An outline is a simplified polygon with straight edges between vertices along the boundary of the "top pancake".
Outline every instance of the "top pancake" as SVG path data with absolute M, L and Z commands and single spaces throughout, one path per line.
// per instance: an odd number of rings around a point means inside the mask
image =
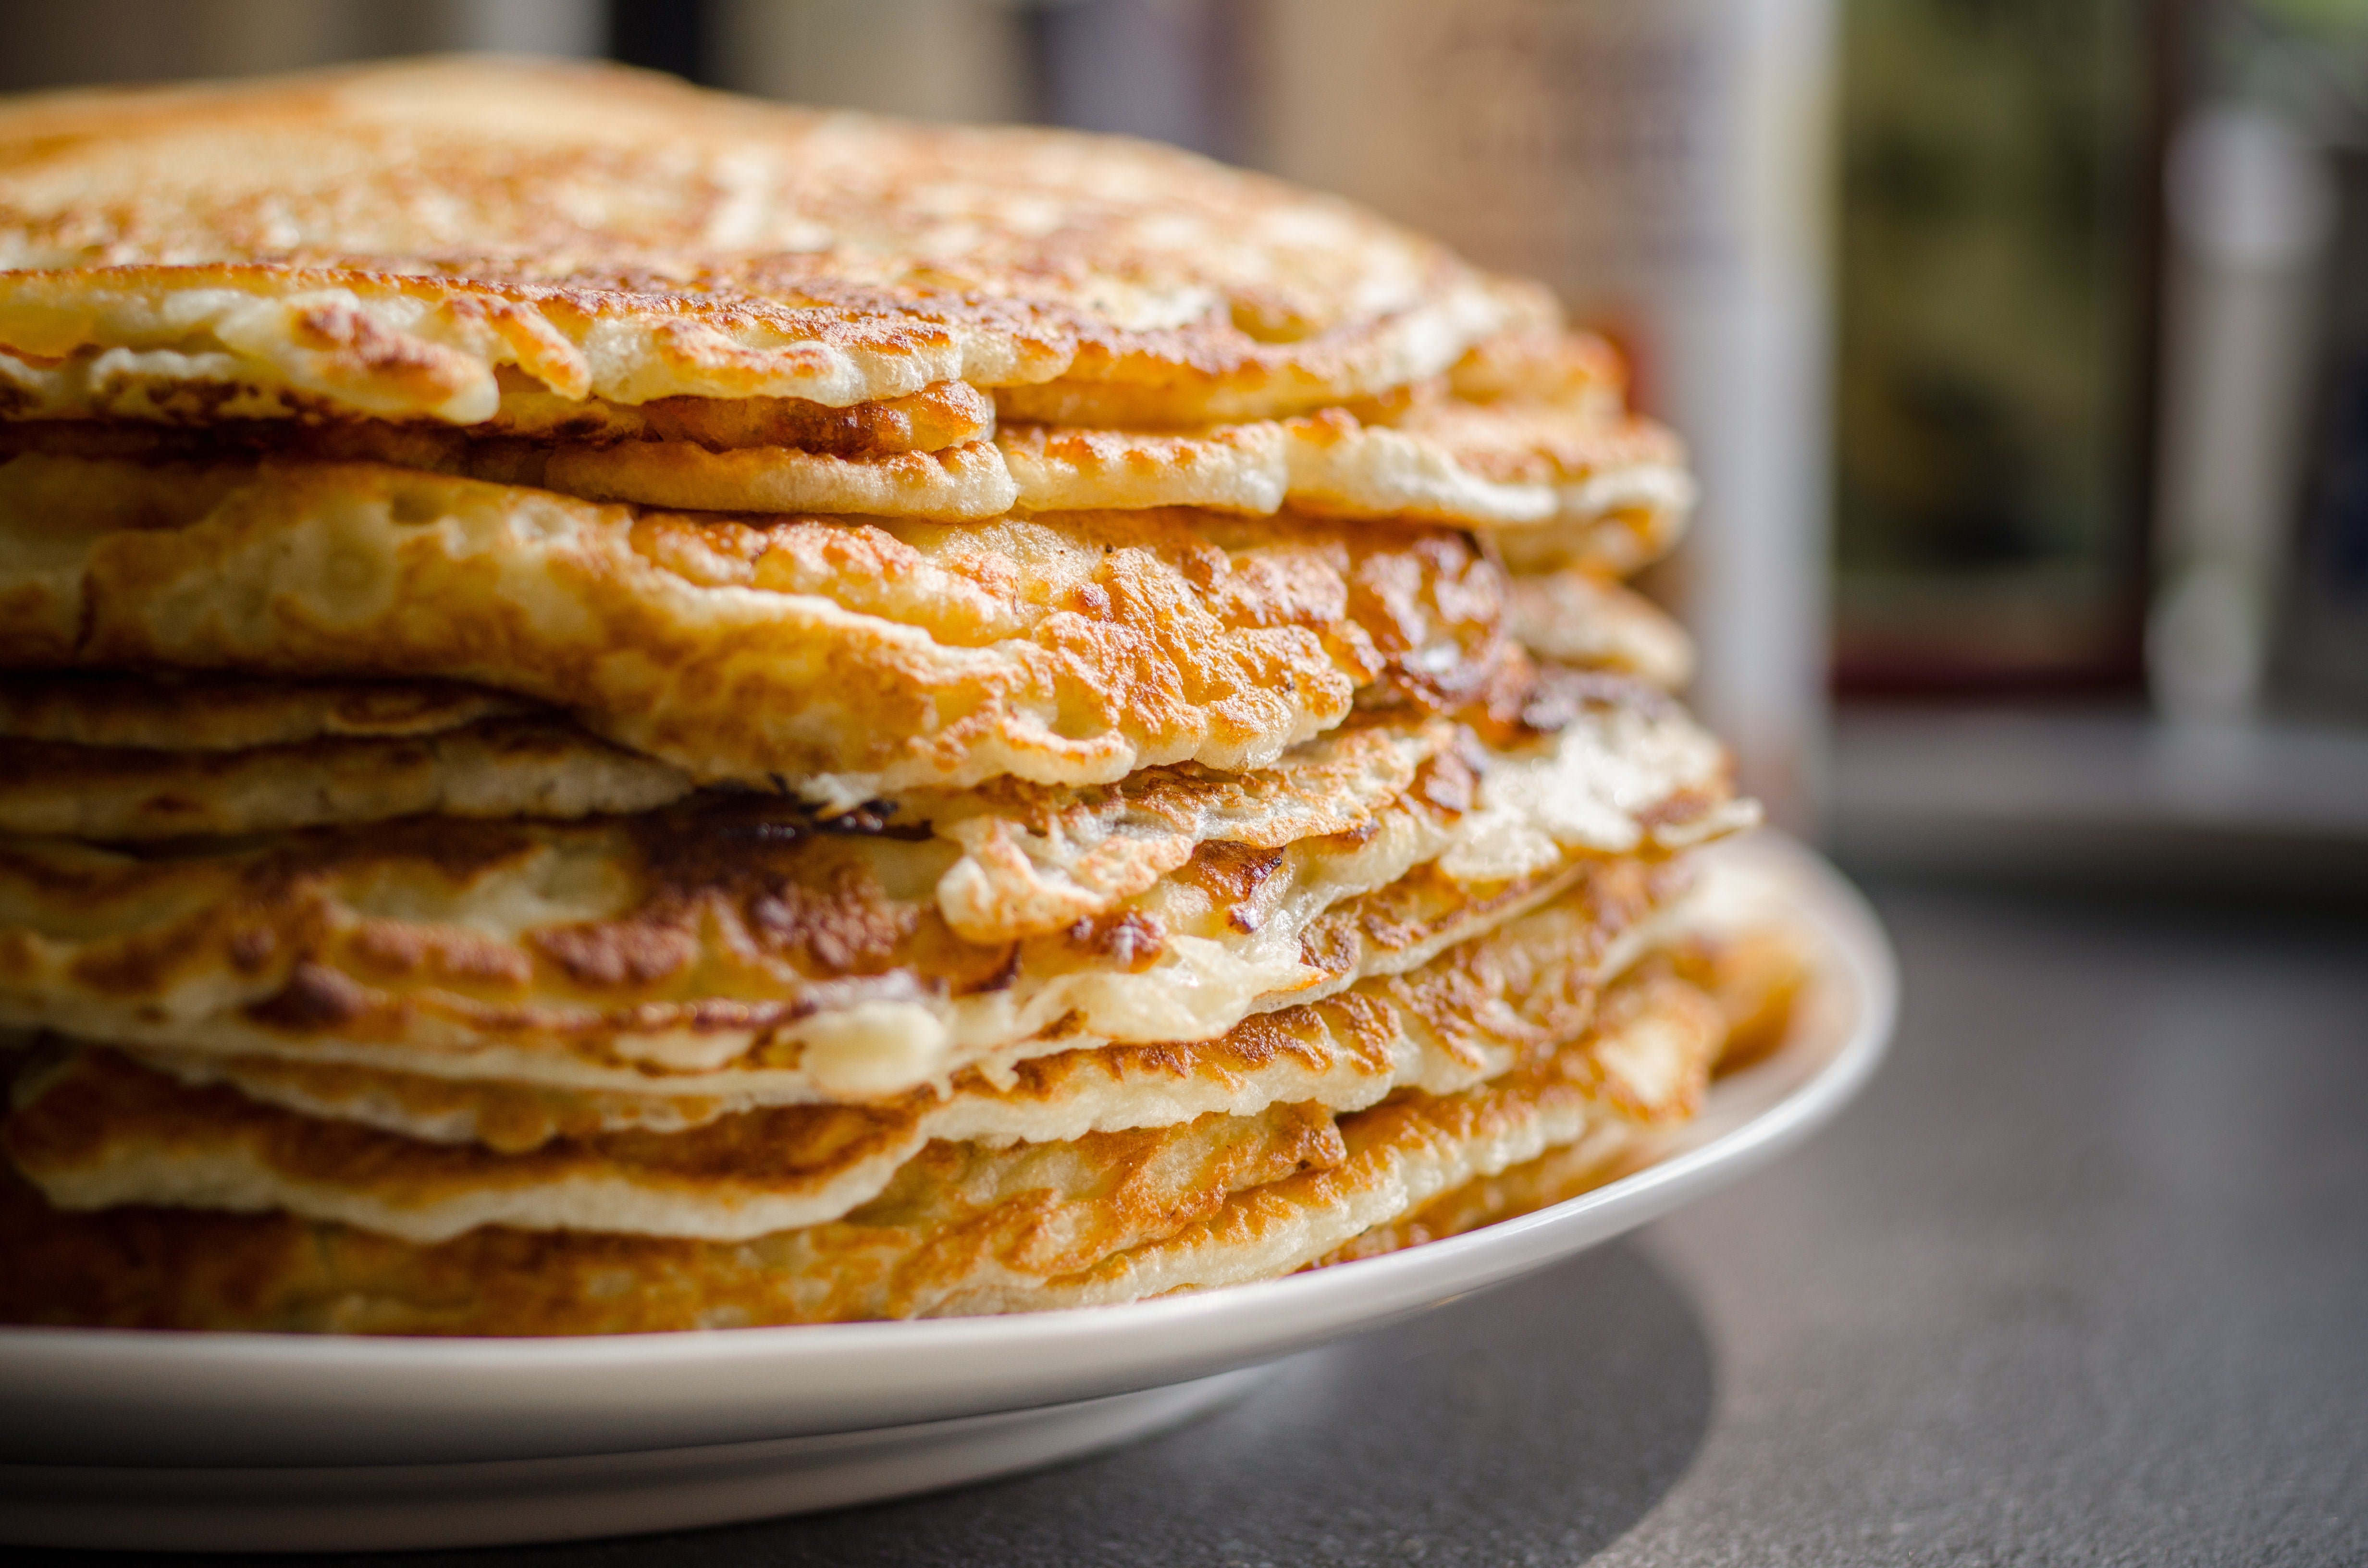
M 906 396 L 950 379 L 1004 389 L 1012 416 L 1076 424 L 1155 426 L 1289 415 L 1442 373 L 1482 338 L 1554 320 L 1543 292 L 1486 278 L 1433 244 L 1348 204 L 1144 143 L 1041 130 L 939 128 L 759 105 L 613 68 L 450 59 L 233 85 L 24 97 L 0 111 L 0 346 L 19 363 L 2 382 L 116 385 L 118 415 L 188 419 L 305 412 L 483 423 L 502 412 L 504 367 L 521 394 L 636 404 L 665 397 L 791 397 L 835 406 Z

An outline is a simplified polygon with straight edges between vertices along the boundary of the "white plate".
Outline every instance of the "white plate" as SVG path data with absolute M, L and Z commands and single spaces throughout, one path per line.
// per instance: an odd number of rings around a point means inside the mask
M 1767 1061 L 1714 1085 L 1703 1116 L 1671 1137 L 1650 1167 L 1553 1208 L 1409 1251 L 1265 1283 L 1121 1306 L 1004 1317 L 529 1340 L 383 1339 L 66 1329 L 0 1330 L 0 1540 L 22 1544 L 216 1550 L 328 1550 L 484 1544 L 684 1528 L 899 1495 L 1038 1465 L 1186 1419 L 1246 1387 L 1244 1369 L 1395 1320 L 1571 1256 L 1749 1172 L 1826 1121 L 1862 1085 L 1886 1049 L 1896 1001 L 1896 969 L 1878 923 L 1854 892 L 1818 858 L 1764 834 L 1715 851 L 1729 866 L 1770 885 L 1821 943 L 1820 963 L 1785 1044 Z

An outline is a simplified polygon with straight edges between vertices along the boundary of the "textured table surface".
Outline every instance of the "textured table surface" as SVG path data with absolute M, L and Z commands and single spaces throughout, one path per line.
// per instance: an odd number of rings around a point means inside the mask
M 1894 886 L 1874 890 L 1904 957 L 1907 1005 L 1894 1059 L 1862 1100 L 1818 1142 L 1748 1183 L 1551 1273 L 1284 1367 L 1240 1405 L 1166 1437 L 1048 1472 L 899 1505 L 652 1540 L 411 1557 L 405 1562 L 602 1568 L 666 1564 L 1343 1564 L 2368 1563 L 2368 925 L 2352 918 Z

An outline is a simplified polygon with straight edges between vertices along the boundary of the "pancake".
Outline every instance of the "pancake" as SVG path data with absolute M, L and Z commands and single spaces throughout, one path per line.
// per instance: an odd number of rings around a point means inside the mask
M 620 750 L 530 702 L 479 688 L 431 682 L 283 682 L 240 677 L 0 672 L 0 833 L 80 837 L 102 842 L 243 834 L 435 812 L 476 816 L 572 816 L 646 810 L 684 798 L 694 787 L 677 769 Z
M 1437 403 L 1387 421 L 1360 419 L 1348 409 L 1175 434 L 1013 423 L 993 436 L 936 450 L 845 457 L 780 446 L 719 448 L 691 440 L 629 440 L 530 448 L 379 426 L 292 432 L 295 446 L 546 488 L 588 499 L 723 512 L 814 511 L 962 520 L 1030 513 L 1187 506 L 1264 517 L 1285 509 L 1325 517 L 1424 521 L 1492 529 L 1595 524 L 1613 515 L 1638 514 L 1618 563 L 1625 571 L 1674 543 L 1692 506 L 1693 487 L 1673 437 L 1648 421 L 1585 417 L 1571 410 Z M 48 438 L 57 426 L 26 426 Z
M 1328 994 L 1372 972 L 1405 970 L 1584 879 L 1611 897 L 1651 899 L 1655 858 L 1752 820 L 1728 794 L 1724 754 L 1672 706 L 1599 696 L 1554 737 L 1491 750 L 1474 740 L 1432 756 L 1353 829 L 1261 849 L 1233 840 L 1201 840 L 1180 866 L 1087 919 L 1010 941 L 966 941 L 944 911 L 950 902 L 975 931 L 1000 880 L 1016 888 L 1016 927 L 1037 914 L 1030 867 L 1001 867 L 950 837 L 865 821 L 825 825 L 781 801 L 723 801 L 586 824 L 422 821 L 126 854 L 60 840 L 0 841 L 0 1024 L 136 1044 L 332 1062 L 570 1087 L 843 1098 L 888 1096 L 975 1062 L 1100 1041 L 1213 1038 L 1249 1012 Z
M 666 397 L 791 397 L 834 406 L 906 396 L 948 380 L 1030 390 L 1031 416 L 1077 424 L 1209 423 L 1289 415 L 1443 372 L 1479 339 L 1554 320 L 1543 290 L 1485 278 L 1433 244 L 1348 204 L 1144 142 L 1036 130 L 934 127 L 759 105 L 609 67 L 457 59 L 382 65 L 243 85 L 62 93 L 17 99 L 0 108 L 0 388 L 23 415 L 84 407 L 114 418 L 219 419 L 334 412 L 478 424 L 503 413 L 505 368 L 563 398 L 638 404 Z
M 1021 501 L 1021 492 L 1000 451 L 990 441 L 976 440 L 938 451 L 848 459 L 777 447 L 712 450 L 693 442 L 643 441 L 563 448 L 547 454 L 534 483 L 562 493 L 598 501 L 620 501 L 720 512 L 814 512 L 920 517 L 950 521 L 992 519 L 1009 512 Z
M 1653 960 L 1713 1001 L 1724 1021 L 1724 1038 L 1711 1073 L 1714 1078 L 1755 1065 L 1781 1045 L 1791 1025 L 1799 993 L 1815 968 L 1805 937 L 1788 917 L 1762 900 L 1746 896 L 1738 909 L 1728 901 L 1750 891 L 1736 877 L 1713 875 L 1717 896 L 1697 896 L 1685 910 L 1690 930 Z M 1374 1256 L 1453 1236 L 1557 1204 L 1646 1165 L 1667 1153 L 1658 1138 L 1590 1137 L 1549 1151 L 1532 1160 L 1467 1182 L 1360 1235 L 1321 1260 L 1320 1266 Z M 1606 1014 L 1636 1009 L 1639 995 L 1634 989 L 1607 997 Z
M 105 397 L 88 395 L 59 403 L 18 401 L 0 410 L 0 446 L 9 451 L 45 450 L 73 455 L 153 459 L 213 455 L 222 449 L 268 450 L 292 448 L 320 455 L 428 460 L 427 465 L 464 471 L 464 452 L 632 442 L 693 444 L 713 450 L 779 447 L 848 460 L 930 452 L 993 437 L 997 424 L 992 396 L 961 381 L 940 381 L 906 396 L 837 407 L 796 398 L 664 398 L 639 404 L 563 398 L 513 369 L 501 371 L 502 406 L 492 419 L 462 427 L 426 421 L 370 420 L 355 416 L 300 418 L 237 416 L 176 421 L 117 417 Z
M 1140 771 L 1117 784 L 1072 790 L 999 780 L 964 795 L 914 797 L 899 812 L 960 848 L 962 856 L 935 886 L 936 908 L 953 932 L 966 941 L 986 944 L 1045 935 L 1102 916 L 1188 863 L 1205 846 L 1229 846 L 1228 854 L 1271 855 L 1302 841 L 1326 838 L 1360 844 L 1381 833 L 1393 804 L 1420 785 L 1428 793 L 1469 763 L 1458 751 L 1473 743 L 1469 731 L 1439 718 L 1366 717 L 1292 750 L 1270 767 L 1235 775 L 1188 765 Z
M 535 705 L 498 692 L 434 682 L 270 681 L 159 672 L 137 676 L 0 671 L 0 739 L 135 750 L 223 752 L 339 738 L 410 739 L 455 731 L 487 720 L 533 714 Z
M 228 1089 L 186 1089 L 109 1053 L 86 1051 L 32 1084 L 8 1131 L 6 1152 L 56 1208 L 74 1210 L 145 1203 L 241 1212 L 283 1211 L 349 1223 L 416 1243 L 438 1243 L 484 1224 L 735 1241 L 837 1219 L 874 1197 L 928 1142 L 922 1115 L 813 1105 L 747 1113 L 674 1136 L 620 1133 L 522 1155 L 412 1142 L 347 1123 L 317 1121 L 256 1104 Z
M 1509 586 L 1509 621 L 1514 637 L 1531 653 L 1564 665 L 1622 673 L 1664 690 L 1680 689 L 1691 679 L 1695 654 L 1686 631 L 1661 608 L 1633 590 L 1588 570 L 1565 569 L 1512 577 Z
M 688 443 L 712 449 L 780 447 L 849 460 L 940 450 L 994 436 L 996 413 L 991 396 L 959 380 L 939 381 L 908 395 L 837 407 L 797 398 L 664 398 L 636 404 L 563 398 L 512 369 L 500 373 L 502 404 L 495 418 L 466 432 L 495 438 L 588 443 L 628 441 Z M 218 438 L 238 427 L 217 421 L 195 428 Z M 282 422 L 255 422 L 244 435 L 255 436 Z M 82 417 L 99 417 L 94 408 Z
M 1640 1124 L 1689 1118 L 1719 1043 L 1717 1010 L 1683 983 L 1658 979 L 1650 988 L 1649 1004 L 1603 1024 L 1549 1060 L 1459 1094 L 1439 1096 L 1412 1093 L 1338 1120 L 1346 1154 L 1336 1165 L 1312 1165 L 1290 1178 L 1229 1194 L 1223 1206 L 1167 1236 L 1112 1253 L 1087 1269 L 1029 1288 L 973 1289 L 956 1298 L 958 1312 L 1002 1312 L 1107 1304 L 1274 1278 L 1326 1258 L 1364 1233 L 1443 1195 L 1565 1147 L 1604 1159 L 1636 1137 Z M 1627 1093 L 1626 1066 L 1641 1067 L 1654 1085 L 1672 1091 L 1659 1101 Z
M 663 765 L 632 757 L 527 704 L 463 687 L 77 676 L 0 676 L 0 831 L 120 841 L 365 822 L 438 809 L 461 814 L 565 816 L 649 809 L 689 795 L 689 781 Z M 1189 764 L 1143 770 L 1116 784 L 1073 789 L 997 779 L 969 792 L 921 792 L 865 808 L 874 817 L 927 824 L 977 861 L 943 892 L 939 907 L 967 940 L 990 941 L 1049 930 L 1091 915 L 1184 862 L 1200 842 L 1220 838 L 1267 849 L 1300 837 L 1355 831 L 1460 733 L 1447 720 L 1402 710 L 1367 714 L 1288 752 L 1269 768 L 1227 774 Z M 550 789 L 506 788 L 512 777 L 480 767 L 485 753 L 524 782 L 545 779 Z
M 729 520 L 588 504 L 543 492 L 365 464 L 155 467 L 26 454 L 0 467 L 0 665 L 21 668 L 190 668 L 309 678 L 329 676 L 464 680 L 566 706 L 604 736 L 707 781 L 790 790 L 839 810 L 906 790 L 964 788 L 1006 773 L 1045 783 L 1109 783 L 1139 767 L 1190 760 L 1232 769 L 1258 767 L 1344 718 L 1360 694 L 1457 704 L 1507 674 L 1500 575 L 1465 537 L 1446 530 L 1239 518 L 1181 510 L 1092 514 L 965 526 L 791 517 Z
M 248 420 L 201 428 L 46 420 L 0 425 L 0 452 L 133 462 L 216 464 L 226 461 L 363 462 L 544 489 L 592 500 L 626 500 L 689 509 L 739 513 L 837 513 L 958 521 L 995 518 L 1013 509 L 1019 493 L 1001 455 L 989 438 L 972 438 L 931 449 L 843 454 L 783 445 L 712 446 L 696 439 L 545 440 L 380 421 L 294 424 Z
M 233 751 L 168 751 L 100 747 L 0 739 L 0 833 L 68 836 L 104 842 L 248 834 L 329 824 L 362 823 L 425 813 L 485 818 L 570 818 L 647 810 L 682 800 L 695 788 L 680 770 L 598 740 L 564 720 L 523 717 L 489 720 L 419 737 L 325 739 Z
M 1525 410 L 1441 402 L 1425 404 L 1386 422 L 1362 420 L 1346 409 L 1196 433 L 1142 433 L 1031 425 L 1006 425 L 996 440 L 1015 481 L 1019 506 L 1030 511 L 1190 505 L 1265 516 L 1287 506 L 1303 514 L 1338 517 L 1430 520 L 1496 530 L 1592 522 L 1614 513 L 1637 511 L 1668 518 L 1653 526 L 1655 537 L 1673 543 L 1694 494 L 1675 442 L 1662 427 L 1637 421 L 1604 421 L 1554 408 Z
M 1633 574 L 1666 556 L 1676 545 L 1691 515 L 1688 506 L 1622 504 L 1588 517 L 1556 519 L 1533 528 L 1496 531 L 1489 537 L 1502 564 L 1517 576 L 1578 571 L 1599 577 L 1619 578 Z
M 1680 974 L 1725 1003 L 1727 942 L 1699 953 L 1687 924 L 1692 898 L 1656 909 L 1585 886 L 1438 956 L 1407 974 L 1370 977 L 1335 997 L 1248 1017 L 1214 1040 L 1079 1048 L 951 1074 L 947 1084 L 859 1108 L 893 1123 L 926 1116 L 934 1136 L 1056 1139 L 1192 1119 L 1213 1109 L 1242 1115 L 1280 1100 L 1356 1109 L 1401 1086 L 1447 1093 L 1508 1071 L 1522 1048 L 1560 1043 L 1586 1025 L 1596 984 L 1650 949 L 1680 964 Z M 298 1061 L 144 1049 L 132 1053 L 143 1065 L 196 1087 L 225 1084 L 251 1101 L 441 1144 L 477 1144 L 507 1155 L 624 1131 L 679 1133 L 769 1108 L 766 1096 L 571 1091 L 491 1080 L 439 1078 Z
M 1618 350 L 1600 335 L 1530 324 L 1476 342 L 1445 374 L 1446 391 L 1467 403 L 1486 403 L 1508 399 L 1577 405 L 1601 417 L 1616 418 L 1624 412 L 1628 384 L 1626 366 Z
M 530 702 L 479 688 L 428 682 L 281 682 L 236 677 L 0 673 L 0 833 L 117 841 L 242 834 L 434 812 L 479 816 L 573 816 L 647 810 L 688 796 L 691 780 L 668 766 L 622 751 Z
M 1309 1267 L 1326 1267 L 1376 1256 L 1457 1235 L 1562 1202 L 1615 1179 L 1628 1169 L 1638 1141 L 1619 1124 L 1607 1124 L 1593 1132 L 1491 1176 L 1477 1176 L 1434 1198 L 1402 1217 L 1361 1233 Z
M 52 1210 L 12 1178 L 0 1178 L 0 1244 L 22 1265 L 0 1280 L 0 1321 L 425 1334 L 589 1333 L 1008 1312 L 1121 1301 L 1271 1277 L 1315 1261 L 1435 1198 L 1566 1145 L 1622 1143 L 1636 1128 L 1687 1115 L 1719 1047 L 1718 1009 L 1699 991 L 1657 971 L 1638 977 L 1635 1004 L 1604 1006 L 1621 1024 L 1599 1028 L 1485 1085 L 1444 1096 L 1407 1090 L 1372 1108 L 1338 1117 L 1312 1106 L 1292 1106 L 1049 1143 L 932 1142 L 903 1165 L 878 1197 L 832 1221 L 731 1242 L 488 1227 L 426 1246 L 331 1222 L 134 1207 L 82 1214 Z
M 133 1208 L 77 1216 L 50 1210 L 10 1173 L 0 1173 L 0 1243 L 21 1266 L 0 1278 L 0 1321 L 378 1333 L 539 1334 L 613 1332 L 910 1315 L 960 1308 L 958 1293 L 1057 1275 L 1172 1232 L 1230 1194 L 1341 1156 L 1338 1130 L 1323 1112 L 1281 1106 L 1261 1115 L 996 1151 L 975 1144 L 935 1144 L 905 1165 L 892 1187 L 847 1221 L 731 1243 L 485 1228 L 436 1247 L 421 1247 L 356 1229 L 290 1219 Z
M 300 1214 L 432 1244 L 485 1224 L 734 1240 L 837 1219 L 874 1197 L 931 1140 L 1046 1142 L 1295 1104 L 1352 1112 L 1404 1089 L 1442 1096 L 1475 1086 L 1576 1039 L 1589 1024 L 1600 974 L 1624 967 L 1668 920 L 1610 935 L 1584 899 L 1535 912 L 1403 976 L 1369 980 L 1337 997 L 1247 1019 L 1214 1041 L 1105 1047 L 1035 1058 L 1001 1081 L 974 1072 L 894 1104 L 864 1108 L 809 1105 L 730 1112 L 671 1130 L 601 1126 L 632 1112 L 621 1096 L 530 1096 L 510 1088 L 186 1056 L 142 1064 L 116 1051 L 85 1047 L 22 1084 L 0 1147 L 62 1209 L 143 1203 Z M 505 1147 L 416 1133 L 488 1129 L 508 1133 Z M 1640 1078 L 1622 1092 L 1660 1094 Z
M 299 681 L 158 673 L 131 676 L 69 673 L 0 674 L 0 832 L 78 836 L 102 842 L 260 832 L 436 812 L 471 815 L 568 816 L 647 809 L 687 796 L 692 782 L 674 767 L 622 752 L 532 703 L 481 688 L 432 683 Z M 1296 811 L 1324 811 L 1340 790 L 1355 799 L 1386 773 L 1401 787 L 1413 763 L 1383 761 L 1406 737 L 1428 733 L 1428 756 L 1447 732 L 1437 720 L 1387 713 L 1352 722 L 1340 747 L 1309 741 L 1268 769 L 1226 776 L 1190 767 L 1144 770 L 1139 781 L 1071 790 L 998 779 L 968 793 L 907 794 L 905 821 L 973 819 L 977 850 L 1010 866 L 1032 855 L 1047 926 L 1086 916 L 1100 905 L 1067 882 L 1105 883 L 1151 854 L 1171 869 L 1200 838 L 1224 837 L 1272 846 L 1256 818 L 1293 800 Z M 1665 689 L 1684 684 L 1692 658 L 1684 632 L 1641 596 L 1588 574 L 1565 573 L 1511 582 L 1512 630 L 1523 643 L 1565 664 L 1635 676 Z M 1206 815 L 1211 825 L 1178 837 L 1181 821 Z
M 0 449 L 146 461 L 209 461 L 243 450 L 284 460 L 372 461 L 552 490 L 583 498 L 720 512 L 822 512 L 963 520 L 1021 513 L 1187 506 L 1265 517 L 1284 509 L 1329 517 L 1428 521 L 1497 530 L 1586 525 L 1631 512 L 1645 517 L 1619 558 L 1624 571 L 1641 551 L 1674 543 L 1693 500 L 1678 442 L 1663 426 L 1599 408 L 1592 393 L 1468 403 L 1433 391 L 1291 418 L 1170 433 L 1024 424 L 985 430 L 938 448 L 832 450 L 729 437 L 773 434 L 760 419 L 734 430 L 720 418 L 689 436 L 547 440 L 365 420 L 309 425 L 252 420 L 199 427 L 49 421 L 0 426 Z

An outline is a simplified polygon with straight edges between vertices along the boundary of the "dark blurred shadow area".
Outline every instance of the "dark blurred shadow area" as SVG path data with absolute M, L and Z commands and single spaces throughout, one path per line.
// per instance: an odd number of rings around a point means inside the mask
M 9 0 L 0 6 L 0 90 L 258 74 L 347 61 L 442 51 L 491 51 L 574 56 L 606 53 L 610 17 L 598 0 L 92 0 L 66 6 Z
M 2368 0 L 99 0 L 57 7 L 0 4 L 0 84 L 13 87 L 254 71 L 427 50 L 494 49 L 609 57 L 772 97 L 942 119 L 1041 122 L 1153 137 L 1342 192 L 1439 234 L 1485 264 L 1543 278 L 1630 359 L 1636 402 L 1685 434 L 1703 493 L 1691 541 L 1647 585 L 1684 619 L 1700 650 L 1691 699 L 1778 820 L 1871 867 L 2362 893 L 2368 862 Z
M 1511 1562 L 1581 1562 L 1626 1533 L 1686 1473 L 1710 1424 L 1714 1374 L 1705 1333 L 1688 1298 L 1638 1245 L 1618 1242 L 1512 1286 L 1456 1302 L 1404 1325 L 1282 1363 L 1242 1403 L 1170 1436 L 1053 1471 L 913 1501 L 683 1535 L 472 1552 L 273 1559 L 290 1566 L 375 1563 L 627 1568 L 693 1561 L 716 1568 L 787 1562 L 823 1566 L 1061 1563 L 1065 1568 L 1120 1568 L 1143 1562 L 1267 1564 L 1402 1562 L 1490 1568 Z M 86 1566 L 191 1561 L 110 1554 L 21 1552 L 11 1561 Z

